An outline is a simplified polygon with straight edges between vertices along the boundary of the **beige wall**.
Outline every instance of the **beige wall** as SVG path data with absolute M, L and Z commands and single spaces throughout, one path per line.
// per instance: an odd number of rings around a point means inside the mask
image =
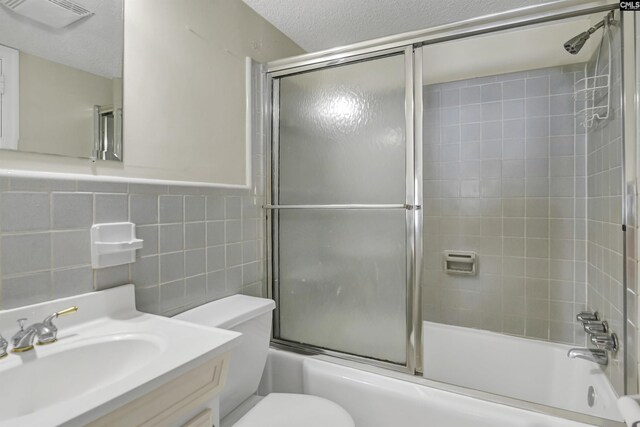
M 466 38 L 449 42 L 425 46 L 424 53 L 424 61 L 423 84 L 432 84 L 536 69 L 561 66 L 587 62 L 591 56 L 600 39 L 601 33 L 597 33 L 577 55 L 568 55 L 563 46 L 564 42 L 591 27 L 594 15 L 601 20 L 602 13 L 558 22 L 538 25 L 517 30 L 511 30 Z
M 125 3 L 124 135 L 125 155 L 124 165 L 108 162 L 92 165 L 90 161 L 4 151 L 0 155 L 0 168 L 104 175 L 245 185 L 245 57 L 250 56 L 260 63 L 302 53 L 300 48 L 242 2 L 237 0 L 137 0 Z
M 29 152 L 47 153 L 78 157 L 88 157 L 92 154 L 93 140 L 93 105 L 113 105 L 114 84 L 112 80 L 38 57 L 20 52 L 20 127 L 19 150 Z

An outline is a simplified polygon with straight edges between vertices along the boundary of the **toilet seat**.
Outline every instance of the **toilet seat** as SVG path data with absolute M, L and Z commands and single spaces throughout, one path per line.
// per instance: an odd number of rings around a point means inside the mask
M 263 399 L 237 422 L 232 427 L 355 427 L 354 422 L 350 415 L 340 406 L 326 399 L 311 395 L 280 393 L 271 393 Z

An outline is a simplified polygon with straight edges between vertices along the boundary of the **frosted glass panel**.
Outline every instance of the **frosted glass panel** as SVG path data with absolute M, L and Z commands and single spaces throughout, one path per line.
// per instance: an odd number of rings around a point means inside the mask
M 405 210 L 294 210 L 279 212 L 279 290 L 280 338 L 292 341 L 402 364 L 406 363 L 406 314 L 407 300 Z
M 280 204 L 405 203 L 405 163 L 405 77 L 404 56 L 398 55 L 375 60 L 320 70 L 280 78 L 279 161 L 279 200 Z

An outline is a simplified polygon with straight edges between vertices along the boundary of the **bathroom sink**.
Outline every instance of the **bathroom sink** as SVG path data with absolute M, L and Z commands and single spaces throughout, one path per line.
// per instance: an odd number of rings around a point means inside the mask
M 0 381 L 5 392 L 0 399 L 0 426 L 27 425 L 83 425 L 106 414 L 136 398 L 141 396 L 197 366 L 229 351 L 239 341 L 239 333 L 202 327 L 177 320 L 136 312 L 132 284 L 117 288 L 0 312 L 0 329 L 7 339 L 16 330 L 15 319 L 28 316 L 29 323 L 39 321 L 47 315 L 71 305 L 79 306 L 76 314 L 55 320 L 59 330 L 57 342 L 22 353 L 11 353 L 0 361 Z
M 98 390 L 106 385 L 117 381 L 148 364 L 162 352 L 165 343 L 157 337 L 143 335 L 123 334 L 97 339 L 89 339 L 70 345 L 61 344 L 49 354 L 40 358 L 23 355 L 24 363 L 18 363 L 0 371 L 3 384 L 10 385 L 11 393 L 7 393 L 0 401 L 0 421 L 26 415 L 56 403 Z M 45 381 L 51 386 L 37 386 Z

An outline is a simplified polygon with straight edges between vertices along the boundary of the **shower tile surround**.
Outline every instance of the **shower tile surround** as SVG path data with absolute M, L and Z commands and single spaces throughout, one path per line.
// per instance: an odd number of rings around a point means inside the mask
M 171 315 L 197 305 L 235 293 L 262 294 L 264 272 L 264 228 L 261 219 L 262 196 L 254 196 L 251 190 L 234 190 L 199 187 L 180 187 L 118 183 L 29 179 L 21 178 L 0 178 L 0 271 L 2 275 L 0 294 L 0 307 L 4 309 L 106 288 L 127 283 L 135 283 L 138 309 L 149 313 Z M 137 251 L 136 263 L 95 270 L 91 268 L 89 230 L 93 223 L 115 222 L 130 221 L 135 223 L 137 236 L 144 239 L 144 249 Z
M 573 85 L 575 80 L 582 77 L 582 65 L 537 70 L 424 86 L 424 234 L 423 315 L 427 320 L 564 343 L 585 345 L 585 335 L 574 320 L 576 313 L 586 308 L 586 167 L 584 131 L 574 125 Z M 446 250 L 475 251 L 478 255 L 478 274 L 474 276 L 451 275 L 444 272 L 442 252 Z
M 625 319 L 623 297 L 625 292 L 623 272 L 624 260 L 624 245 L 622 229 L 623 211 L 623 164 L 621 78 L 621 31 L 613 31 L 612 45 L 614 54 L 610 71 L 607 59 L 608 55 L 608 44 L 603 45 L 600 63 L 597 69 L 598 76 L 611 73 L 611 94 L 609 119 L 600 121 L 596 120 L 587 133 L 587 180 L 588 198 L 587 223 L 588 231 L 587 254 L 587 275 L 588 279 L 587 294 L 588 308 L 601 312 L 601 317 L 609 322 L 611 330 L 622 338 Z M 621 350 L 611 356 L 609 364 L 605 370 L 615 388 L 620 394 L 624 389 L 624 369 L 622 356 L 626 344 L 621 338 L 620 342 Z M 636 260 L 635 251 L 635 223 L 627 223 L 627 272 L 630 280 L 634 280 Z M 635 336 L 635 294 L 628 292 L 627 297 L 630 303 L 628 330 L 627 335 L 631 337 Z M 587 63 L 588 75 L 593 75 L 596 68 L 596 57 Z M 636 356 L 629 351 L 629 365 L 635 365 Z M 629 203 L 634 204 L 635 189 L 632 184 Z M 635 377 L 631 382 L 636 383 Z M 634 368 L 629 372 L 636 372 Z

